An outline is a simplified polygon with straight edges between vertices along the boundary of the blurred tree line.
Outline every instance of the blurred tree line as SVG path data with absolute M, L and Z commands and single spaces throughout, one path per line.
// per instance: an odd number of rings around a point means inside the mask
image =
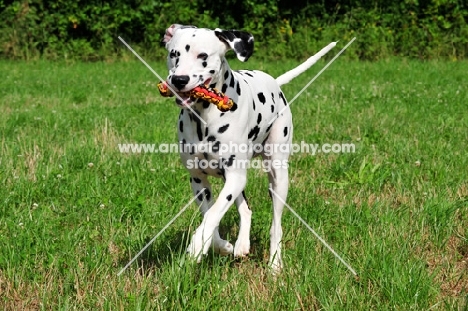
M 346 53 L 346 57 L 357 59 L 374 60 L 396 56 L 426 59 L 442 58 L 461 59 L 468 55 L 468 2 L 463 0 L 406 0 L 402 1 L 384 0 L 303 1 L 269 0 L 264 1 L 252 0 L 235 1 L 191 0 L 158 1 L 150 0 L 117 0 L 113 1 L 81 0 L 60 0 L 56 1 L 34 0 L 24 0 L 10 1 L 0 0 L 0 54 L 2 58 L 13 59 L 68 59 L 99 60 L 120 57 L 126 50 L 116 37 L 121 36 L 146 56 L 152 58 L 164 57 L 165 53 L 160 46 L 160 39 L 166 28 L 174 23 L 194 25 L 209 28 L 241 29 L 253 33 L 256 41 L 256 57 L 275 59 L 286 57 L 299 58 L 307 57 L 332 41 L 346 41 L 358 37 L 351 50 Z

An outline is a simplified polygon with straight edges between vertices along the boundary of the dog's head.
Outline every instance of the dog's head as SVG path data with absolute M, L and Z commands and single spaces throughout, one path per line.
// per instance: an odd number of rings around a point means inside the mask
M 167 64 L 169 72 L 166 82 L 174 91 L 178 92 L 183 101 L 176 99 L 176 103 L 182 107 L 187 107 L 192 105 L 197 101 L 183 95 L 199 85 L 213 86 L 223 78 L 221 73 L 223 61 L 225 62 L 224 56 L 227 51 L 232 49 L 236 54 L 239 60 L 245 61 L 252 55 L 254 42 L 252 35 L 246 32 L 235 30 L 223 30 L 218 28 L 214 30 L 199 28 L 192 26 L 185 26 L 174 24 L 167 29 L 162 41 L 169 53 L 167 59 Z

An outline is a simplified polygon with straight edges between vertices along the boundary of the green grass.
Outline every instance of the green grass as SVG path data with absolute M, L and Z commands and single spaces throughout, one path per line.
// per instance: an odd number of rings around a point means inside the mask
M 297 154 L 290 158 L 291 184 L 288 203 L 359 272 L 358 280 L 288 211 L 284 216 L 284 273 L 275 280 L 266 269 L 269 244 L 270 204 L 265 173 L 251 169 L 246 192 L 253 210 L 251 256 L 243 261 L 211 254 L 199 265 L 187 261 L 184 251 L 188 239 L 200 220 L 195 204 L 181 217 L 119 278 L 118 271 L 192 198 L 187 175 L 176 154 L 120 154 L 117 143 L 176 143 L 176 122 L 179 111 L 171 100 L 159 96 L 153 75 L 139 62 L 95 63 L 1 62 L 0 103 L 0 303 L 1 309 L 212 310 L 445 310 L 466 310 L 468 291 L 468 174 L 468 105 L 467 62 L 420 62 L 397 59 L 375 63 L 347 62 L 338 60 L 292 105 L 296 142 L 321 143 L 356 143 L 356 154 Z M 232 60 L 232 67 L 262 69 L 276 76 L 297 64 L 293 60 L 275 64 L 257 62 L 253 59 L 244 65 Z M 322 62 L 283 88 L 290 99 L 324 66 Z M 233 207 L 222 221 L 221 232 L 234 243 L 238 228 L 237 210 Z M 152 64 L 159 73 L 165 73 L 163 61 Z M 214 181 L 215 194 L 222 185 Z

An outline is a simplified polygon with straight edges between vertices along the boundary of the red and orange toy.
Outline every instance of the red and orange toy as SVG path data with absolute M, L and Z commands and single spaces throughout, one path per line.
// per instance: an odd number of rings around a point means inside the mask
M 215 88 L 207 88 L 204 84 L 196 87 L 190 91 L 181 93 L 179 94 L 185 97 L 194 97 L 198 99 L 201 99 L 217 106 L 218 109 L 223 112 L 227 111 L 231 109 L 234 103 L 229 97 L 224 94 L 220 92 Z M 166 97 L 170 97 L 175 96 L 167 86 L 165 82 L 158 83 L 158 88 L 162 96 Z

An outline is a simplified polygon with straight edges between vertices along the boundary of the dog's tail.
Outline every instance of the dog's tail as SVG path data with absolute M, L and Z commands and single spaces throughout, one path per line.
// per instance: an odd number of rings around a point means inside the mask
M 306 60 L 306 61 L 295 68 L 287 72 L 276 78 L 276 80 L 279 86 L 289 83 L 292 79 L 298 76 L 302 73 L 304 72 L 317 62 L 320 58 L 328 52 L 334 47 L 335 47 L 337 42 L 332 42 L 322 49 L 317 53 Z

